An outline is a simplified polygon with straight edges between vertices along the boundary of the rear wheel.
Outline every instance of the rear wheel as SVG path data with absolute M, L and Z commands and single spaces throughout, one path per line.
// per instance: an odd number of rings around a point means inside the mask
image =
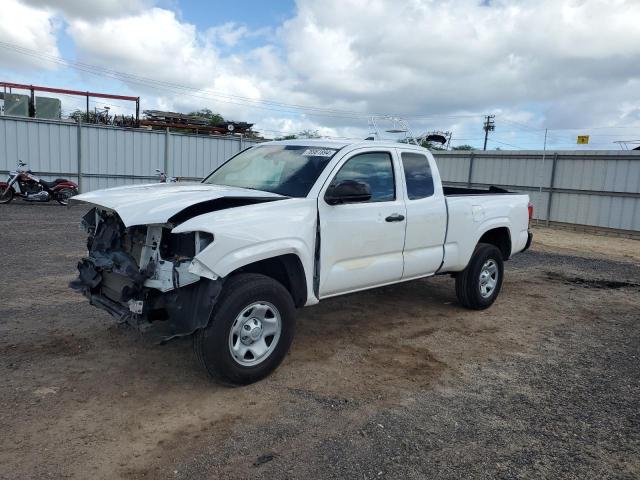
M 194 339 L 194 348 L 196 355 L 207 372 L 216 379 L 233 384 L 248 384 L 260 380 L 277 368 L 287 353 L 293 338 L 295 329 L 295 308 L 290 294 L 279 282 L 263 275 L 255 274 L 238 274 L 227 280 L 213 311 L 209 325 L 196 333 Z
M 487 308 L 493 304 L 499 293 L 502 285 L 504 268 L 502 255 L 499 249 L 493 245 L 481 243 L 476 248 L 468 266 L 456 276 L 456 295 L 461 304 L 467 308 L 479 310 Z
M 7 204 L 11 202 L 13 200 L 14 194 L 13 188 L 10 188 L 6 186 L 0 186 L 0 204 Z
M 78 194 L 78 190 L 74 188 L 63 188 L 56 192 L 55 197 L 58 202 L 63 205 L 68 205 L 70 198 Z

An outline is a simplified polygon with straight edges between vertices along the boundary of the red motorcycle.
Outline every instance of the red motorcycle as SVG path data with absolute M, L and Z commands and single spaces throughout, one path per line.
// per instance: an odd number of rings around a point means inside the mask
M 67 205 L 71 197 L 79 193 L 77 184 L 66 179 L 59 178 L 51 182 L 43 180 L 33 174 L 24 162 L 19 162 L 18 167 L 16 171 L 11 171 L 7 182 L 0 182 L 0 204 L 5 204 L 11 202 L 14 197 L 19 197 L 26 201 L 35 202 L 47 202 L 54 200 L 63 205 Z

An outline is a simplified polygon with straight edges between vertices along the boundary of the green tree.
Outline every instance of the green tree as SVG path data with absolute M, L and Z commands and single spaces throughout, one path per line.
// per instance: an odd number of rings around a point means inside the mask
M 77 122 L 80 121 L 83 123 L 95 123 L 95 113 L 91 111 L 89 112 L 84 111 L 77 109 L 70 114 L 69 117 Z
M 467 151 L 474 150 L 474 146 L 473 148 L 472 146 L 467 144 L 462 144 L 464 145 L 460 145 L 452 147 L 452 150 L 462 150 Z
M 297 135 L 293 134 L 289 134 L 291 135 L 285 135 L 280 137 L 276 137 L 275 140 L 293 140 L 298 138 Z
M 218 113 L 215 113 L 208 108 L 204 108 L 197 111 L 190 112 L 188 115 L 202 117 L 207 119 L 209 125 L 215 126 L 221 124 L 225 122 L 223 116 Z
M 87 113 L 85 110 L 81 110 L 77 109 L 70 114 L 69 117 L 77 122 L 96 124 L 106 124 L 108 125 L 113 124 L 113 117 L 109 115 L 108 111 L 99 111 L 91 110 Z
M 320 136 L 318 132 L 318 130 L 313 130 L 307 129 L 298 133 L 297 137 L 299 138 L 310 139 L 320 138 Z

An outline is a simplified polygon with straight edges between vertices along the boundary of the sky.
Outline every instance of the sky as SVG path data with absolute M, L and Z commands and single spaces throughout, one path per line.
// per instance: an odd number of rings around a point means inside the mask
M 371 132 L 370 115 L 404 118 L 415 136 L 431 130 L 452 131 L 452 144 L 482 147 L 484 115 L 495 115 L 495 131 L 490 133 L 488 148 L 527 150 L 543 148 L 546 129 L 547 149 L 621 149 L 616 140 L 640 140 L 640 0 L 367 0 L 227 1 L 163 0 L 2 0 L 0 27 L 0 80 L 141 97 L 141 108 L 187 112 L 207 107 L 231 120 L 251 122 L 266 138 L 316 129 L 322 136 L 364 138 Z M 133 105 L 109 99 L 108 105 L 98 99 L 91 106 L 109 105 L 114 112 L 131 114 Z M 61 96 L 64 114 L 84 105 L 84 98 Z M 377 122 L 384 137 L 394 137 L 384 132 L 393 122 L 380 118 Z M 589 145 L 576 145 L 576 135 L 590 135 Z

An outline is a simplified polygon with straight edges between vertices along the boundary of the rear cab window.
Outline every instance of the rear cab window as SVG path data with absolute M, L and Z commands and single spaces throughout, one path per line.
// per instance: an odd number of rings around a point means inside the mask
M 428 158 L 423 154 L 415 152 L 401 152 L 401 161 L 404 172 L 407 190 L 408 200 L 415 200 L 429 197 L 434 194 L 434 186 L 432 174 Z

